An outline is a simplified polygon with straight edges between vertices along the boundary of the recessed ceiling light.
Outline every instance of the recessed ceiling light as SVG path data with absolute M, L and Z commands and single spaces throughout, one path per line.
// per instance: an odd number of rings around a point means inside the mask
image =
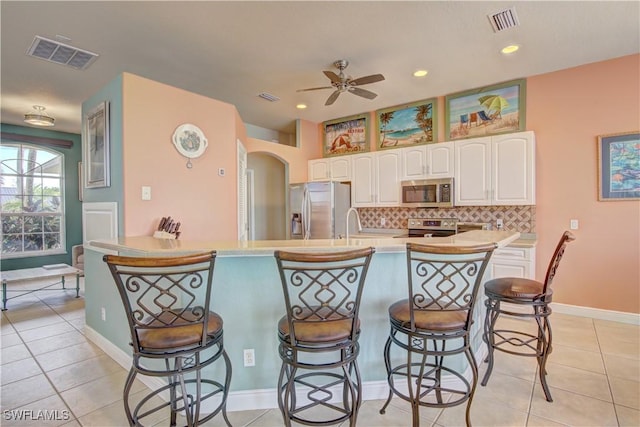
M 501 52 L 506 55 L 508 55 L 514 53 L 519 50 L 520 46 L 518 45 L 514 44 L 512 45 L 508 45 L 501 49 Z
M 413 73 L 413 75 L 416 77 L 423 77 L 427 75 L 428 73 L 428 71 L 426 70 L 418 70 Z
M 306 109 L 307 107 L 307 105 L 302 103 L 299 104 L 298 105 L 297 103 L 296 108 L 301 109 Z

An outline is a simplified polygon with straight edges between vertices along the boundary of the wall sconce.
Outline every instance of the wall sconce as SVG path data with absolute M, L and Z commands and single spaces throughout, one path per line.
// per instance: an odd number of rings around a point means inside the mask
M 24 116 L 24 122 L 33 125 L 38 126 L 42 126 L 47 127 L 54 126 L 55 119 L 45 113 L 45 107 L 37 105 L 33 105 L 34 111 L 27 112 Z

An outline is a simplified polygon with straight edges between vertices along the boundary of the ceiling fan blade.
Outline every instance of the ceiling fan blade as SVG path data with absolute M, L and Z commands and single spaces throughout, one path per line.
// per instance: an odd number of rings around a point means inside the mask
M 349 82 L 353 85 L 361 85 L 373 83 L 385 80 L 384 76 L 381 74 L 373 74 L 375 75 L 371 75 L 352 80 Z
M 328 106 L 334 103 L 340 94 L 341 93 L 338 89 L 331 94 L 325 103 L 325 106 Z
M 348 91 L 356 95 L 369 99 L 373 99 L 378 96 L 377 95 L 376 93 L 356 87 L 349 87 Z
M 334 83 L 341 83 L 342 81 L 338 75 L 331 71 L 323 71 L 324 74 Z
M 331 86 L 326 86 L 324 87 L 318 87 L 302 89 L 297 90 L 296 92 L 312 91 L 316 90 L 327 89 L 333 89 L 333 87 Z

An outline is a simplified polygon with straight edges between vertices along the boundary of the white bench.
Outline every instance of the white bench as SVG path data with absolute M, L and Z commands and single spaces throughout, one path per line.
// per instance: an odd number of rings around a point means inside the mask
M 7 300 L 26 295 L 34 292 L 46 290 L 66 290 L 65 283 L 65 275 L 76 275 L 76 298 L 79 298 L 79 279 L 83 271 L 65 264 L 54 264 L 41 267 L 2 271 L 2 302 L 3 304 L 2 311 L 7 311 Z M 15 290 L 7 289 L 8 284 L 29 280 L 53 278 L 57 276 L 60 280 L 50 284 L 42 286 L 36 289 L 19 289 Z M 21 292 L 21 294 L 8 298 L 6 292 Z M 61 284 L 62 288 L 52 288 L 53 286 Z

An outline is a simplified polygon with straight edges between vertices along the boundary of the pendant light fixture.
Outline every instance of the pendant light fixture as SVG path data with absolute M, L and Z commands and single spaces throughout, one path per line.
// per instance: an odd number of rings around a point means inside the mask
M 33 105 L 34 111 L 26 112 L 24 118 L 24 122 L 32 125 L 39 126 L 47 127 L 54 126 L 55 119 L 45 113 L 45 107 L 37 105 Z

